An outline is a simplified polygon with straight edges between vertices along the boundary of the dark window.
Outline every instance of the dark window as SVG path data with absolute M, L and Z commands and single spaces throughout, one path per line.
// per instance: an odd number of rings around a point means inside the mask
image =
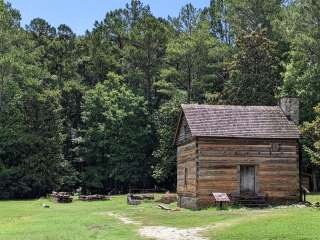
M 271 147 L 272 152 L 278 152 L 280 149 L 280 144 L 278 143 L 273 143 L 272 142 Z
M 185 168 L 184 182 L 185 186 L 187 186 L 188 172 L 188 168 Z

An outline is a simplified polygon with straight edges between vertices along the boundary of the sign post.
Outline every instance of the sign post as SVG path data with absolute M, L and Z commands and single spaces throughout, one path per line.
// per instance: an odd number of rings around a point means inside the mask
M 215 193 L 213 192 L 212 194 L 215 200 L 215 202 L 219 203 L 220 207 L 220 209 L 222 209 L 223 203 L 229 203 L 230 201 L 230 200 L 227 194 L 225 193 Z

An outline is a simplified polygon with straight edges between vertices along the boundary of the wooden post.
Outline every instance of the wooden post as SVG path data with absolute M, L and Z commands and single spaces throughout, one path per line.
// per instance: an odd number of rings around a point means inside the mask
M 302 172 L 303 168 L 302 163 L 302 144 L 300 140 L 298 140 L 298 159 L 299 157 L 298 161 L 299 175 L 299 189 L 300 194 L 299 198 L 300 202 L 302 199 L 303 201 L 302 196 L 304 192 L 304 199 L 305 197 L 305 193 L 302 188 Z M 305 202 L 305 199 L 304 200 Z
M 317 180 L 317 170 L 315 166 L 313 166 L 312 169 L 312 176 L 313 190 L 311 191 L 316 192 L 318 191 Z

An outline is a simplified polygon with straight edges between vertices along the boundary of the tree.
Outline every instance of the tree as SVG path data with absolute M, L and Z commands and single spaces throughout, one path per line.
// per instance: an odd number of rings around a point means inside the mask
M 305 137 L 309 140 L 307 145 L 306 143 L 305 148 L 305 149 L 309 156 L 312 163 L 316 165 L 320 165 L 320 114 L 320 104 L 318 104 L 314 109 L 316 116 L 314 120 L 310 122 L 305 122 L 301 130 Z
M 316 181 L 317 176 L 317 172 L 320 166 L 320 104 L 319 104 L 314 108 L 314 112 L 316 116 L 314 120 L 310 122 L 305 122 L 302 127 L 301 129 L 303 136 L 304 134 L 303 145 L 304 153 L 306 156 L 302 159 L 306 160 L 304 162 L 304 167 L 306 168 L 308 167 L 312 169 L 313 179 L 313 191 L 318 191 L 317 180 Z
M 54 53 L 50 48 L 53 41 L 56 36 L 56 29 L 49 24 L 46 20 L 40 18 L 36 18 L 31 21 L 29 25 L 26 26 L 26 30 L 30 33 L 29 37 L 30 39 L 34 44 L 35 51 L 37 51 L 39 55 L 39 58 L 37 59 L 38 63 L 42 65 L 47 71 L 49 70 L 54 58 L 55 58 Z M 46 84 L 54 87 L 58 85 L 58 81 L 53 81 L 53 79 L 48 79 Z
M 170 190 L 175 190 L 176 172 L 176 148 L 174 144 L 174 137 L 177 124 L 179 116 L 181 109 L 181 104 L 187 102 L 187 93 L 179 90 L 175 92 L 172 92 L 171 99 L 162 104 L 159 109 L 154 115 L 154 120 L 157 131 L 156 133 L 158 138 L 158 144 L 153 154 L 156 160 L 156 163 L 153 167 L 153 171 L 152 175 L 156 182 L 166 188 L 170 188 Z
M 20 16 L 12 9 L 10 5 L 6 5 L 4 1 L 0 1 L 0 43 L 1 41 L 0 49 L 1 53 L 0 58 L 0 137 L 0 190 L 1 190 L 6 192 L 1 192 L 0 199 L 13 197 L 21 191 L 21 186 L 16 180 L 20 179 L 17 175 L 18 169 L 11 162 L 16 161 L 16 155 L 17 155 L 15 147 L 16 140 L 24 130 L 20 123 L 23 119 L 22 106 L 22 96 L 23 92 L 20 88 L 21 78 L 19 78 L 15 81 L 19 61 L 18 54 L 14 49 L 21 36 L 19 33 L 19 24 Z
M 282 89 L 282 94 L 288 95 L 292 95 L 300 97 L 301 103 L 301 121 L 311 121 L 314 116 L 313 107 L 320 102 L 320 83 L 319 79 L 320 71 L 320 47 L 318 43 L 320 39 L 319 18 L 320 4 L 316 1 L 308 0 L 306 1 L 298 1 L 290 7 L 287 13 L 286 21 L 283 27 L 287 31 L 283 31 L 291 47 L 289 54 L 289 61 L 286 65 L 284 76 L 284 83 Z
M 11 67 L 11 73 L 14 78 L 22 80 L 21 85 L 15 85 L 8 80 L 9 93 L 2 103 L 2 109 L 0 129 L 1 133 L 0 140 L 1 151 L 0 156 L 0 198 L 24 198 L 39 197 L 56 188 L 58 184 L 59 171 L 62 167 L 63 158 L 61 145 L 63 140 L 62 131 L 62 119 L 59 92 L 52 90 L 45 90 L 41 84 L 41 71 L 33 65 L 26 64 L 30 61 L 30 54 L 26 60 L 20 55 Z
M 131 31 L 129 44 L 125 47 L 125 65 L 129 67 L 126 68 L 126 79 L 130 87 L 135 90 L 136 93 L 143 95 L 152 107 L 157 104 L 157 93 L 154 84 L 160 77 L 160 70 L 164 62 L 164 59 L 168 37 L 167 29 L 165 24 L 152 16 L 146 16 L 146 17 L 138 21 Z
M 102 82 L 108 72 L 114 72 L 118 74 L 124 74 L 126 63 L 124 60 L 125 56 L 124 48 L 129 45 L 134 46 L 128 42 L 130 42 L 130 36 L 133 28 L 146 17 L 151 16 L 149 6 L 146 6 L 141 2 L 137 0 L 133 0 L 123 9 L 118 9 L 108 12 L 103 21 L 94 23 L 96 24 L 92 32 L 87 32 L 86 37 L 81 42 L 81 57 L 79 61 L 80 71 L 84 77 L 85 82 L 90 86 L 94 86 L 97 82 Z
M 77 168 L 79 164 L 80 159 L 79 148 L 78 144 L 76 140 L 78 137 L 77 131 L 81 128 L 82 121 L 81 118 L 83 101 L 83 97 L 86 90 L 85 86 L 81 85 L 79 81 L 73 80 L 69 80 L 64 83 L 64 87 L 61 91 L 61 101 L 62 111 L 64 118 L 64 127 L 63 132 L 65 136 L 65 140 L 63 148 L 64 158 L 70 162 L 72 166 Z
M 162 71 L 162 77 L 165 81 L 173 83 L 176 88 L 187 91 L 188 95 L 188 102 L 204 102 L 208 94 L 212 94 L 221 91 L 225 79 L 223 67 L 223 62 L 229 50 L 227 46 L 220 42 L 208 32 L 208 23 L 204 22 L 195 29 L 190 37 L 187 33 L 180 33 L 179 36 L 173 39 L 168 43 L 167 52 L 167 65 Z
M 230 78 L 225 86 L 223 97 L 227 103 L 241 105 L 273 105 L 277 103 L 275 98 L 276 92 L 281 83 L 280 72 L 281 68 L 276 47 L 276 43 L 267 38 L 265 30 L 261 30 L 247 35 L 243 35 L 239 37 L 236 43 L 239 50 L 234 56 L 232 61 L 229 65 L 229 70 Z
M 51 79 L 46 84 L 52 88 L 57 88 L 62 89 L 65 81 L 73 79 L 79 79 L 79 75 L 77 73 L 76 49 L 76 36 L 68 26 L 64 24 L 61 25 L 56 29 L 43 19 L 37 18 L 32 20 L 30 24 L 26 27 L 29 34 L 30 38 L 35 43 L 36 51 L 38 51 L 40 55 L 39 62 L 49 73 L 55 77 Z
M 211 0 L 210 2 L 210 6 L 204 9 L 203 13 L 206 19 L 207 18 L 208 19 L 210 28 L 210 32 L 217 38 L 221 41 L 227 44 L 231 44 L 233 39 L 230 27 L 230 24 L 228 20 L 228 14 L 229 10 L 228 1 L 226 0 Z
M 259 31 L 259 29 L 266 29 L 266 36 L 272 39 L 273 31 L 273 21 L 279 17 L 281 11 L 282 5 L 283 0 L 271 0 L 267 1 L 261 0 L 241 0 L 243 1 L 235 0 L 226 0 L 225 4 L 228 11 L 228 21 L 231 25 L 232 30 L 234 35 L 238 37 L 242 34 L 248 34 L 254 31 Z
M 62 154 L 62 144 L 63 138 L 62 129 L 63 117 L 61 113 L 60 92 L 47 86 L 46 82 L 52 77 L 39 61 L 44 56 L 36 47 L 38 43 L 30 39 L 28 34 L 19 27 L 19 14 L 9 6 L 0 1 L 0 27 L 2 43 L 0 47 L 1 54 L 0 59 L 0 109 L 1 113 L 0 132 L 0 199 L 41 197 L 59 186 L 59 177 L 63 177 L 64 161 Z
M 104 29 L 106 33 L 112 42 L 116 43 L 119 49 L 123 49 L 124 47 L 128 42 L 128 37 L 130 30 L 131 27 L 128 18 L 129 20 L 129 14 L 127 9 L 118 9 L 107 13 L 105 18 L 103 22 L 96 26 L 99 26 Z
M 141 1 L 137 0 L 131 0 L 130 4 L 128 3 L 126 4 L 126 8 L 125 8 L 128 14 L 128 21 L 130 28 L 133 28 L 140 20 L 145 18 L 146 16 L 150 16 L 152 15 L 150 9 L 151 8 L 147 5 L 144 5 Z
M 58 91 L 50 90 L 42 90 L 42 85 L 39 90 L 35 84 L 27 93 L 24 100 L 24 109 L 25 121 L 21 122 L 25 125 L 25 130 L 19 143 L 20 147 L 21 166 L 22 174 L 20 181 L 27 185 L 30 189 L 29 191 L 19 193 L 24 197 L 39 197 L 53 190 L 58 186 L 59 170 L 62 166 L 63 159 L 62 150 L 63 137 L 62 132 L 63 117 L 61 113 L 60 94 Z M 15 160 L 19 160 L 18 156 Z
M 131 186 L 136 186 L 143 185 L 148 178 L 150 164 L 146 158 L 145 149 L 148 142 L 148 136 L 150 129 L 147 122 L 148 119 L 146 105 L 142 97 L 136 96 L 125 84 L 120 76 L 110 73 L 105 81 L 96 85 L 94 89 L 88 91 L 85 97 L 83 116 L 84 127 L 82 129 L 84 159 L 86 163 L 82 176 L 85 190 L 94 192 L 98 191 L 102 192 L 114 187 L 118 189 L 126 189 Z
M 283 22 L 281 26 L 282 33 L 290 45 L 290 49 L 284 75 L 284 83 L 281 89 L 281 94 L 298 96 L 301 102 L 300 117 L 301 122 L 307 121 L 303 124 L 302 131 L 304 138 L 304 148 L 303 155 L 304 165 L 312 170 L 313 176 L 314 190 L 318 190 L 317 185 L 316 176 L 319 176 L 319 171 L 317 174 L 317 169 L 319 169 L 319 145 L 318 127 L 319 117 L 320 87 L 319 77 L 320 73 L 320 57 L 319 53 L 320 49 L 318 43 L 320 39 L 319 20 L 320 16 L 319 14 L 320 6 L 319 2 L 311 0 L 302 1 L 298 0 L 289 5 Z
M 190 2 L 189 4 L 188 4 L 181 8 L 179 15 L 177 18 L 169 18 L 172 24 L 175 28 L 177 32 L 183 32 L 189 35 L 189 36 L 193 35 L 193 32 L 197 27 L 200 21 L 201 12 L 200 10 L 195 8 Z
M 36 18 L 31 21 L 30 25 L 27 26 L 27 31 L 31 32 L 34 36 L 36 38 L 40 40 L 38 41 L 44 43 L 47 39 L 48 38 L 54 38 L 56 35 L 56 29 L 49 24 L 46 20 L 40 18 Z

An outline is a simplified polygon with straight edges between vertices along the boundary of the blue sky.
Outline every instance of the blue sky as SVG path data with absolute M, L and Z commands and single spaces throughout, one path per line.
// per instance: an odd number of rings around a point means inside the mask
M 96 19 L 97 20 L 102 20 L 107 12 L 108 11 L 124 7 L 126 3 L 131 0 L 8 0 L 12 5 L 15 8 L 19 10 L 22 16 L 22 26 L 24 26 L 30 22 L 33 18 L 40 17 L 45 19 L 52 25 L 56 27 L 62 23 L 69 25 L 77 34 L 83 34 L 87 29 L 91 29 Z M 142 0 L 144 3 L 149 5 L 154 15 L 160 17 L 177 16 L 182 6 L 190 2 L 197 8 L 202 8 L 209 5 L 210 0 Z

